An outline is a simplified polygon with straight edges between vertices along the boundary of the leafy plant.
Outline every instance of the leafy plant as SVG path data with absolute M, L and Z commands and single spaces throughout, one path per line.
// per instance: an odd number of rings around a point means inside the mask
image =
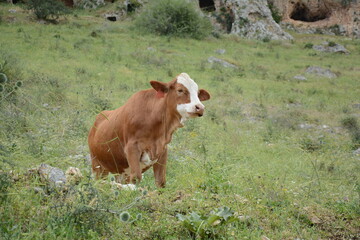
M 234 17 L 232 13 L 227 9 L 223 7 L 224 8 L 221 8 L 219 12 L 214 12 L 213 14 L 218 22 L 226 29 L 227 33 L 230 33 L 231 31 L 232 25 L 234 21 Z
M 6 200 L 7 196 L 8 188 L 10 188 L 12 184 L 10 175 L 8 173 L 0 171 L 0 202 L 2 202 Z
M 311 43 L 306 43 L 304 47 L 304 48 L 308 49 L 312 49 L 313 48 L 313 44 Z
M 135 23 L 135 26 L 145 32 L 163 35 L 181 37 L 188 37 L 197 39 L 201 39 L 209 35 L 212 29 L 210 21 L 200 13 L 192 3 L 184 0 L 161 0 L 157 1 L 154 1 L 148 4 L 138 17 Z
M 18 65 L 17 59 L 12 55 L 6 52 L 0 52 L 1 57 L 0 58 L 0 104 L 5 100 L 15 102 L 16 98 L 16 92 L 21 86 L 22 88 L 23 82 L 21 81 L 22 75 L 22 74 Z
M 207 216 L 201 216 L 195 212 L 193 212 L 188 215 L 177 214 L 177 218 L 181 221 L 184 227 L 193 234 L 202 238 L 214 236 L 216 228 L 220 226 L 228 224 L 237 221 L 238 219 L 234 214 L 234 212 L 228 207 L 222 207 L 212 212 Z
M 330 47 L 335 47 L 337 44 L 335 42 L 331 41 L 328 43 L 329 48 Z
M 345 117 L 341 122 L 342 126 L 347 129 L 351 136 L 352 137 L 353 147 L 356 148 L 360 147 L 360 127 L 358 121 L 355 117 Z
M 70 10 L 66 7 L 62 1 L 52 0 L 28 0 L 26 4 L 27 8 L 30 10 L 34 11 L 34 13 L 38 19 L 48 20 L 52 19 L 55 20 L 59 18 L 61 16 L 66 15 L 70 13 Z
M 322 138 L 314 139 L 310 137 L 306 137 L 302 139 L 300 143 L 301 145 L 301 147 L 304 151 L 313 152 L 317 151 L 321 149 L 324 143 Z
M 280 23 L 282 19 L 281 13 L 279 11 L 274 5 L 275 4 L 269 3 L 268 5 L 271 12 L 273 18 L 276 23 Z

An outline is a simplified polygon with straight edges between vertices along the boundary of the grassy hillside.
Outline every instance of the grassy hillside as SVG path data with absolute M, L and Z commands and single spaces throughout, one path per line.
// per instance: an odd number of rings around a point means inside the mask
M 296 40 L 289 42 L 243 40 L 235 36 L 210 37 L 204 40 L 181 39 L 143 35 L 131 29 L 131 20 L 116 22 L 105 21 L 99 12 L 76 12 L 56 25 L 37 22 L 28 12 L 16 6 L 17 13 L 9 13 L 10 5 L 0 4 L 0 64 L 8 78 L 0 99 L 0 229 L 1 239 L 184 239 L 207 237 L 218 239 L 324 239 L 360 239 L 360 157 L 352 152 L 360 146 L 358 141 L 360 108 L 360 41 L 337 37 L 293 34 Z M 202 87 L 211 93 L 212 99 L 205 103 L 207 112 L 204 117 L 187 122 L 186 126 L 176 132 L 171 143 L 167 171 L 167 186 L 164 190 L 155 187 L 152 171 L 148 171 L 140 185 L 144 192 L 117 191 L 107 182 L 92 180 L 88 162 L 87 133 L 100 110 L 119 108 L 134 92 L 150 87 L 149 80 L 169 81 L 182 72 L 186 72 Z M 36 193 L 44 184 L 37 178 L 28 173 L 28 169 L 36 167 L 42 162 L 65 170 L 71 166 L 80 168 L 84 177 L 80 183 L 63 192 L 51 190 Z M 193 218 L 194 226 L 199 222 L 198 231 L 191 233 L 191 226 L 185 225 L 177 218 L 177 214 L 188 215 L 193 212 L 205 217 L 210 216 L 212 211 L 225 206 L 231 208 L 238 220 L 228 224 L 224 222 L 208 226 Z M 324 41 L 331 41 L 342 44 L 350 51 L 349 55 L 317 52 L 304 47 L 307 43 L 318 44 Z M 304 73 L 308 66 L 318 66 L 330 69 L 339 76 L 334 80 Z M 238 69 L 229 69 L 208 63 L 209 56 L 215 56 L 236 65 Z M 119 215 L 126 209 L 135 223 L 122 222 Z M 295 74 L 307 76 L 306 82 L 294 79 Z M 351 131 L 346 130 L 345 121 L 353 123 Z M 216 54 L 217 49 L 226 49 L 225 55 Z M 22 86 L 14 88 L 19 81 Z

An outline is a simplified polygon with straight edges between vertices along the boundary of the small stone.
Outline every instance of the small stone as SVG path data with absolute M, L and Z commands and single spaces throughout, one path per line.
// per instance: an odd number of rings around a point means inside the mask
M 330 69 L 326 69 L 316 66 L 311 66 L 306 69 L 306 73 L 313 74 L 315 74 L 322 77 L 331 78 L 337 78 L 337 75 L 329 70 Z
M 304 123 L 300 124 L 299 123 L 299 128 L 302 129 L 306 130 L 314 128 L 314 126 L 310 124 Z
M 336 44 L 330 46 L 329 43 L 330 42 L 324 42 L 320 45 L 314 45 L 313 48 L 314 50 L 322 52 L 338 53 L 349 54 L 349 51 L 342 45 L 338 44 L 334 43 Z
M 44 188 L 38 187 L 34 187 L 33 189 L 35 193 L 36 193 L 40 194 L 45 195 L 45 193 L 43 189 Z
M 360 103 L 355 103 L 357 104 L 353 104 L 352 107 L 356 109 L 360 109 Z
M 54 167 L 51 166 L 47 164 L 41 164 L 38 170 L 39 175 L 42 180 L 49 184 L 53 184 L 57 187 L 59 187 L 64 184 L 66 183 L 66 178 L 64 173 L 61 169 Z
M 297 75 L 293 77 L 295 79 L 301 81 L 305 81 L 308 79 L 304 76 L 300 75 Z
M 322 222 L 317 216 L 313 215 L 310 217 L 310 219 L 311 223 L 316 224 L 320 224 Z
M 356 149 L 358 150 L 353 151 L 353 154 L 356 155 L 360 155 L 360 148 Z
M 215 52 L 215 53 L 223 55 L 221 54 L 225 54 L 226 50 L 224 49 L 217 49 Z
M 226 61 L 212 56 L 208 58 L 208 62 L 214 64 L 218 64 L 226 68 L 237 68 L 235 69 L 239 68 L 237 66 Z

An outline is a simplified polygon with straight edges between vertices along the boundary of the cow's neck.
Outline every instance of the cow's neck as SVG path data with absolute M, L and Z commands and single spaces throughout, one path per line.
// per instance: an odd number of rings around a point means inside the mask
M 168 103 L 165 98 L 163 102 L 162 100 L 162 105 L 161 109 L 163 109 L 162 112 L 162 122 L 164 125 L 164 132 L 166 140 L 166 143 L 170 143 L 172 135 L 176 129 L 183 127 L 183 123 L 181 121 L 181 115 L 177 112 L 175 107 L 174 106 L 170 106 L 170 103 Z

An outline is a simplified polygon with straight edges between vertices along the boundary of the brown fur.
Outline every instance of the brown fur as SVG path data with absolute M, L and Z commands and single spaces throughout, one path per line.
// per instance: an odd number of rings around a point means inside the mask
M 112 111 L 102 111 L 96 118 L 94 125 L 91 129 L 88 137 L 88 141 L 91 155 L 93 172 L 99 177 L 105 176 L 109 173 L 121 174 L 126 169 L 130 167 L 130 174 L 124 181 L 134 183 L 141 180 L 142 176 L 142 172 L 146 171 L 150 166 L 141 171 L 140 163 L 141 155 L 146 151 L 149 155 L 151 160 L 159 159 L 153 166 L 155 179 L 157 186 L 164 188 L 165 184 L 167 153 L 167 144 L 171 141 L 172 135 L 177 128 L 182 127 L 180 121 L 181 117 L 176 108 L 177 104 L 190 102 L 189 96 L 185 94 L 179 94 L 177 89 L 183 88 L 183 84 L 177 84 L 175 79 L 168 83 L 163 83 L 155 81 L 150 81 L 154 89 L 143 90 L 134 94 L 123 106 Z M 199 90 L 203 95 L 205 91 L 207 95 L 206 101 L 211 96 L 204 90 Z

